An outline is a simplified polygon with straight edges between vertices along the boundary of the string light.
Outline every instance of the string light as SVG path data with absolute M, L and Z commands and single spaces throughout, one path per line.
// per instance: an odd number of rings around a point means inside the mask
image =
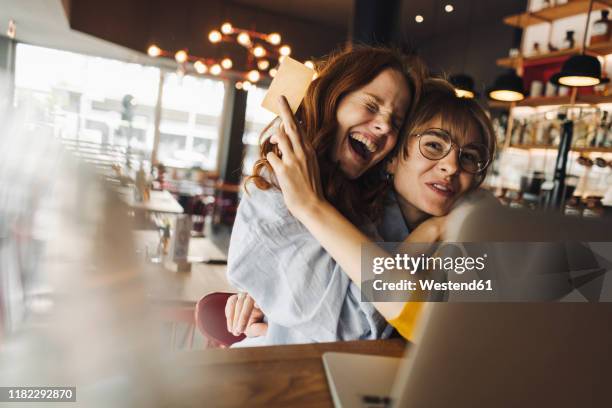
M 314 69 L 314 63 L 312 61 L 308 60 L 304 62 L 304 65 L 309 68 L 312 69 Z
M 452 12 L 454 9 L 454 8 L 451 4 L 447 4 L 446 6 L 445 4 L 445 11 L 448 13 Z
M 157 45 L 154 44 L 148 47 L 147 54 L 151 57 L 157 57 L 161 55 L 162 51 Z
M 221 28 L 221 32 L 224 34 L 228 35 L 232 33 L 233 28 L 231 24 L 232 23 L 226 22 L 222 24 Z
M 211 30 L 208 34 L 208 40 L 213 44 L 223 42 L 236 42 L 247 49 L 250 54 L 246 62 L 247 66 L 232 72 L 241 75 L 242 79 L 236 83 L 236 88 L 246 90 L 254 86 L 253 84 L 261 80 L 262 76 L 267 72 L 270 77 L 274 77 L 277 73 L 278 68 L 269 68 L 281 62 L 293 52 L 288 44 L 281 45 L 281 35 L 276 32 L 266 34 L 252 30 L 234 27 L 229 21 L 225 21 L 218 29 Z M 234 61 L 226 57 L 220 60 L 192 55 L 188 54 L 187 49 L 174 52 L 174 58 L 178 65 L 177 70 L 187 74 L 187 70 L 201 74 L 221 75 L 224 70 L 232 70 Z M 152 43 L 147 50 L 147 54 L 152 57 L 169 57 L 173 55 L 173 51 L 167 51 Z M 305 60 L 305 66 L 315 70 L 314 62 Z
M 275 45 L 279 45 L 281 41 L 281 37 L 280 34 L 276 33 L 271 33 L 267 35 L 267 38 L 266 38 L 269 43 Z
M 418 15 L 415 17 L 415 21 L 418 23 L 422 23 L 424 20 L 423 16 L 422 15 Z
M 260 75 L 259 71 L 255 70 L 252 70 L 248 72 L 247 76 L 248 80 L 252 82 L 256 82 L 259 81 L 260 77 Z
M 208 38 L 211 43 L 216 43 L 220 42 L 222 38 L 222 34 L 218 31 L 217 30 L 213 30 L 209 33 Z
M 266 50 L 261 46 L 256 46 L 253 50 L 253 54 L 254 56 L 259 58 L 265 56 L 266 54 Z
M 15 39 L 16 35 L 16 24 L 14 20 L 12 19 L 10 19 L 8 23 L 7 31 L 6 33 L 7 37 L 11 39 Z
M 200 60 L 199 60 L 194 63 L 194 68 L 198 74 L 204 74 L 207 72 L 208 68 L 205 64 L 205 63 Z
M 225 69 L 231 69 L 233 65 L 233 63 L 231 59 L 229 58 L 224 58 L 221 62 L 221 66 Z
M 213 64 L 215 65 L 211 66 L 210 71 L 211 74 L 216 76 L 220 74 L 222 71 L 222 67 L 218 64 Z
M 251 42 L 251 40 L 249 34 L 245 32 L 243 32 L 239 34 L 237 38 L 238 43 L 239 43 L 244 46 L 248 46 Z
M 187 61 L 188 57 L 188 55 L 186 51 L 184 50 L 178 50 L 175 55 L 175 59 L 177 63 L 181 64 Z
M 291 53 L 291 49 L 288 45 L 284 45 L 279 49 L 279 53 L 283 56 L 289 56 Z

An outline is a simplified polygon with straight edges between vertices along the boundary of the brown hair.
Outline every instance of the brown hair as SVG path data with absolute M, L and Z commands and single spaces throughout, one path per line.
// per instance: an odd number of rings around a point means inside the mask
M 420 101 L 409 123 L 397 144 L 393 154 L 402 154 L 404 158 L 408 158 L 408 147 L 411 137 L 425 130 L 428 124 L 436 118 L 440 118 L 442 128 L 452 135 L 462 137 L 471 133 L 477 132 L 481 142 L 489 149 L 489 156 L 488 169 L 495 154 L 496 146 L 496 139 L 491 121 L 485 111 L 474 99 L 462 98 L 458 97 L 453 86 L 445 80 L 438 78 L 429 78 L 423 82 L 423 90 Z M 474 176 L 475 183 L 472 188 L 476 188 L 481 185 L 487 174 L 486 170 Z
M 337 126 L 336 112 L 341 99 L 346 95 L 366 85 L 385 69 L 390 68 L 402 73 L 409 87 L 410 95 L 410 103 L 405 123 L 420 98 L 422 80 L 425 75 L 425 66 L 415 57 L 405 56 L 391 49 L 368 46 L 355 46 L 352 48 L 335 53 L 319 64 L 318 76 L 310 85 L 302 103 L 296 114 L 296 119 L 302 124 L 305 140 L 311 144 L 319 161 L 322 186 L 326 199 L 343 214 L 354 222 L 363 222 L 363 218 L 374 220 L 381 216 L 383 204 L 381 194 L 385 186 L 381 181 L 382 163 L 378 164 L 356 180 L 349 180 L 339 169 L 338 163 L 334 163 L 331 157 Z M 260 157 L 253 166 L 253 175 L 247 178 L 247 182 L 253 182 L 256 187 L 265 190 L 277 185 L 261 174 L 265 171 L 273 175 L 273 171 L 266 159 L 266 154 L 272 151 L 278 154 L 278 148 L 265 138 L 260 145 Z M 273 121 L 262 133 L 262 140 L 266 133 L 274 124 Z

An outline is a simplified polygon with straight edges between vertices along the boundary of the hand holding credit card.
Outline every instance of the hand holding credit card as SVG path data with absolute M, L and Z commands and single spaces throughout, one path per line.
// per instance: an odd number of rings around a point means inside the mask
M 305 95 L 307 89 L 315 74 L 314 70 L 289 57 L 285 57 L 278 70 L 266 94 L 262 103 L 262 107 L 280 116 L 280 112 L 278 104 L 278 99 L 281 95 L 285 96 L 293 113 L 295 113 Z

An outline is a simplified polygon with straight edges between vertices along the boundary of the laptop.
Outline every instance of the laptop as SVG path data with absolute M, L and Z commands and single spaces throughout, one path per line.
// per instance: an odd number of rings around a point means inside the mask
M 612 303 L 541 303 L 537 304 L 431 303 L 425 309 L 423 329 L 410 347 L 408 355 L 402 359 L 342 353 L 324 353 L 323 361 L 333 400 L 336 407 L 505 407 L 535 406 L 540 407 L 597 407 L 610 406 L 612 401 L 609 385 L 612 381 L 612 323 Z
M 612 303 L 591 303 L 576 290 L 566 296 L 573 303 L 430 303 L 425 307 L 413 343 L 408 347 L 409 353 L 403 358 L 395 358 L 332 352 L 323 354 L 323 362 L 335 407 L 507 407 L 530 406 L 547 407 L 612 406 L 612 393 L 608 390 L 612 379 Z M 569 239 L 596 241 L 611 241 L 612 228 L 608 220 L 589 221 L 478 204 L 479 211 L 462 211 L 458 219 L 450 221 L 456 228 L 451 230 L 447 239 L 454 242 L 495 241 L 551 241 Z M 593 270 L 596 257 L 579 247 L 578 256 L 567 256 L 573 268 Z M 600 293 L 612 291 L 611 273 L 598 273 Z M 523 226 L 529 226 L 527 235 L 519 229 Z

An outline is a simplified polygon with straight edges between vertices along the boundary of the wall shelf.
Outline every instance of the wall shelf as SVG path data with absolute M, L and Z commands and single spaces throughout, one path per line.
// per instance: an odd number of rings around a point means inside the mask
M 496 64 L 499 66 L 509 68 L 515 68 L 526 65 L 532 66 L 544 64 L 551 62 L 550 60 L 560 57 L 578 55 L 580 52 L 580 48 L 571 48 L 573 49 L 568 49 L 535 55 L 516 57 L 507 57 L 496 60 Z M 606 42 L 604 43 L 594 44 L 587 47 L 586 54 L 597 56 L 604 56 L 612 53 L 612 42 Z
M 572 151 L 583 153 L 612 153 L 612 148 L 598 147 L 572 147 L 571 150 Z M 552 146 L 538 145 L 527 144 L 523 145 L 511 145 L 507 147 L 524 150 L 533 150 L 537 149 L 552 150 L 557 150 L 559 146 Z
M 588 12 L 589 4 L 589 0 L 569 0 L 566 4 L 550 7 L 532 12 L 527 12 L 510 16 L 503 19 L 504 23 L 513 27 L 524 28 L 534 25 L 544 23 L 550 23 L 556 20 Z M 612 6 L 612 0 L 596 0 L 593 5 L 593 11 L 605 9 Z
M 522 106 L 533 107 L 555 105 L 567 105 L 571 103 L 571 96 L 566 96 L 538 97 L 527 98 L 517 103 L 516 106 Z M 612 103 L 612 95 L 596 95 L 592 94 L 588 95 L 579 95 L 576 96 L 575 104 L 589 104 L 594 105 L 606 103 Z

